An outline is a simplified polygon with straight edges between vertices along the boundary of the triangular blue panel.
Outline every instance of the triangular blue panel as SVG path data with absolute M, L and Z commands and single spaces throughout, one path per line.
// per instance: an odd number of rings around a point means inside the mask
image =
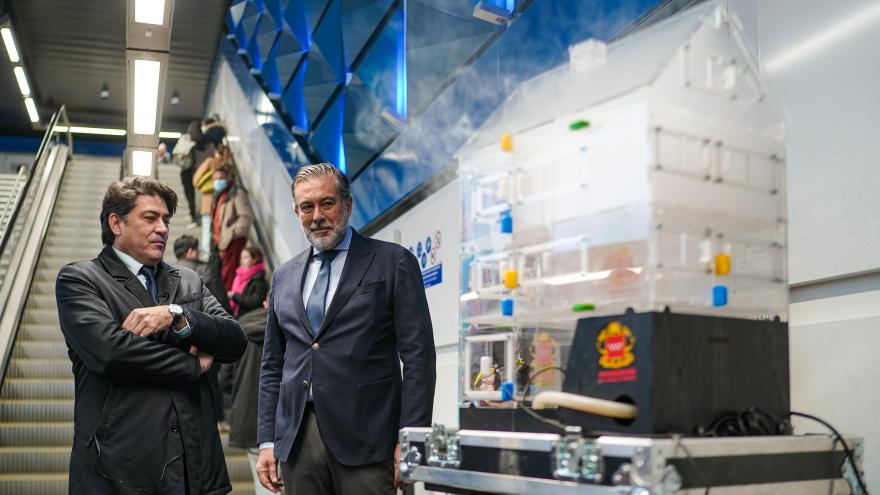
M 469 38 L 497 31 L 498 27 L 490 23 L 474 18 L 469 10 L 465 16 L 453 14 L 457 9 L 442 9 L 437 6 L 446 2 L 439 2 L 419 0 L 408 0 L 407 7 L 407 28 L 408 36 L 407 43 L 408 49 L 416 49 L 436 44 L 465 38 Z M 471 53 L 477 50 L 480 45 L 474 45 Z M 454 2 L 458 4 L 467 4 L 470 2 Z
M 248 0 L 240 0 L 232 5 L 227 12 L 226 17 L 226 23 L 230 33 L 234 33 L 235 30 L 240 22 L 248 2 Z
M 305 12 L 305 16 L 309 34 L 314 33 L 318 26 L 319 21 L 320 21 L 325 10 L 331 2 L 338 2 L 342 0 L 302 0 Z M 294 2 L 298 0 L 290 0 Z
M 308 56 L 309 60 L 308 70 L 304 81 L 304 100 L 306 105 L 308 118 L 312 125 L 316 125 L 316 119 L 329 102 L 330 98 L 340 84 L 344 83 L 346 73 L 343 54 L 341 26 L 341 15 L 340 0 L 335 0 L 329 7 L 313 37 L 313 43 Z
M 368 164 L 369 160 L 376 155 L 378 151 L 383 149 L 400 133 L 401 129 L 382 117 L 383 105 L 377 100 L 372 95 L 359 79 L 354 78 L 346 90 L 346 106 L 342 133 L 347 167 L 347 171 L 350 177 L 355 175 Z
M 338 80 L 342 81 L 346 70 L 343 49 L 341 5 L 341 0 L 334 0 L 329 7 L 316 31 L 314 32 L 312 40 L 314 45 L 317 45 L 330 68 L 338 75 Z
M 258 26 L 262 4 L 258 1 L 251 0 L 247 2 L 244 12 L 236 30 L 236 38 L 239 49 L 239 53 L 246 54 L 249 44 L 253 38 L 255 32 Z
M 366 42 L 375 30 L 378 24 L 386 15 L 394 0 L 343 0 L 342 13 L 342 29 L 344 45 L 345 63 L 349 68 L 361 50 Z
M 277 88 L 279 93 L 287 84 L 297 67 L 305 51 L 296 38 L 286 28 L 279 33 L 278 38 L 269 55 L 266 60 L 271 59 L 276 73 L 271 77 L 277 77 Z M 267 78 L 266 73 L 266 69 L 264 66 L 264 79 Z
M 262 0 L 264 7 L 264 14 L 268 14 L 275 21 L 277 29 L 282 29 L 283 25 L 283 11 L 282 4 L 288 0 Z
M 283 18 L 287 28 L 293 35 L 301 46 L 308 47 L 311 45 L 311 32 L 308 25 L 308 21 L 304 2 L 295 0 L 288 0 L 287 6 L 283 11 Z
M 415 116 L 421 114 L 434 100 L 441 89 L 447 81 L 457 77 L 455 71 L 465 63 L 470 56 L 494 34 L 492 32 L 470 38 L 459 39 L 417 49 L 410 48 L 407 52 L 408 84 L 408 103 L 410 115 Z
M 329 161 L 341 169 L 345 169 L 345 159 L 341 136 L 342 135 L 343 117 L 345 106 L 345 99 L 344 95 L 340 95 L 329 109 L 325 117 L 320 124 L 315 130 L 312 137 L 312 143 L 313 147 L 324 161 Z
M 280 31 L 277 26 L 273 18 L 265 11 L 261 16 L 254 38 L 250 43 L 248 47 L 248 54 L 251 61 L 252 70 L 260 71 L 264 62 L 275 42 Z
M 303 83 L 307 69 L 308 61 L 306 57 L 302 62 L 299 68 L 293 75 L 282 96 L 282 102 L 285 113 L 293 120 L 293 125 L 298 128 L 304 131 L 309 128 L 309 123 L 303 98 Z

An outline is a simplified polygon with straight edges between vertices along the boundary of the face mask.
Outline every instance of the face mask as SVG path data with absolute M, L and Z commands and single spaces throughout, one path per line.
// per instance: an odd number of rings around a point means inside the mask
M 227 180 L 225 179 L 217 179 L 213 181 L 213 186 L 215 191 L 217 192 L 221 192 L 226 189 L 227 185 Z

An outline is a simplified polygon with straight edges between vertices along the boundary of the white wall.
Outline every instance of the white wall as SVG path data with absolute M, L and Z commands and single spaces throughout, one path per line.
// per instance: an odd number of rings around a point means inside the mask
M 270 248 L 274 253 L 279 264 L 288 260 L 308 246 L 293 210 L 293 202 L 290 190 L 292 179 L 263 129 L 258 124 L 255 113 L 227 62 L 221 58 L 217 68 L 216 83 L 207 108 L 207 114 L 217 113 L 227 128 L 228 137 L 241 177 L 254 205 L 256 220 L 266 232 Z
M 458 257 L 461 241 L 459 180 L 455 179 L 402 216 L 375 234 L 375 238 L 398 243 L 408 248 L 413 247 L 417 252 L 419 241 L 425 249 L 427 236 L 432 238 L 431 251 L 426 260 L 426 269 L 442 264 L 442 282 L 426 289 L 437 349 L 437 384 L 435 394 L 433 420 L 448 426 L 458 426 L 458 335 L 459 268 Z M 439 232 L 441 242 L 438 248 L 435 240 Z
M 816 415 L 834 424 L 840 431 L 865 437 L 864 465 L 870 492 L 880 492 L 880 424 L 875 418 L 880 408 L 880 396 L 877 392 L 880 369 L 875 351 L 880 348 L 880 289 L 880 275 L 866 280 L 855 275 L 880 271 L 880 126 L 876 123 L 880 110 L 880 60 L 875 47 L 880 46 L 880 3 L 875 0 L 840 0 L 833 2 L 794 0 L 731 0 L 731 6 L 740 14 L 753 45 L 759 47 L 763 73 L 772 94 L 780 99 L 790 119 L 786 131 L 788 171 L 789 259 L 789 283 L 800 287 L 791 290 L 794 302 L 790 307 L 790 360 L 792 409 Z M 796 419 L 797 432 L 824 432 L 824 427 Z M 838 279 L 833 285 L 821 282 L 830 279 Z

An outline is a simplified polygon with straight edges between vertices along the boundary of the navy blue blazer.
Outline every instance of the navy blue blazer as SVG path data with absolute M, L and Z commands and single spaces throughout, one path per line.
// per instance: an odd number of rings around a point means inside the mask
M 366 238 L 353 231 L 349 250 L 338 286 L 321 327 L 312 332 L 302 300 L 302 288 L 311 250 L 305 250 L 274 272 L 260 377 L 258 443 L 274 442 L 276 459 L 287 460 L 301 423 L 311 382 L 315 411 L 324 441 L 334 457 L 345 465 L 362 465 L 386 460 L 391 457 L 401 426 L 430 426 L 436 376 L 433 332 L 418 261 L 410 252 L 397 244 Z

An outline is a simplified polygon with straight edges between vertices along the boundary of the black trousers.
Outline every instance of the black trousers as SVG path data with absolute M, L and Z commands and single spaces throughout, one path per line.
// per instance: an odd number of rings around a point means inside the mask
M 363 466 L 347 466 L 338 462 L 329 451 L 323 441 L 313 406 L 311 404 L 306 407 L 305 414 L 290 455 L 287 462 L 281 463 L 281 469 L 286 495 L 393 495 L 397 493 L 394 487 L 394 476 L 393 459 Z
M 199 214 L 196 209 L 195 198 L 195 190 L 192 181 L 195 167 L 192 166 L 186 169 L 181 169 L 180 176 L 184 190 L 184 194 L 188 204 L 191 216 L 193 222 L 199 223 Z

